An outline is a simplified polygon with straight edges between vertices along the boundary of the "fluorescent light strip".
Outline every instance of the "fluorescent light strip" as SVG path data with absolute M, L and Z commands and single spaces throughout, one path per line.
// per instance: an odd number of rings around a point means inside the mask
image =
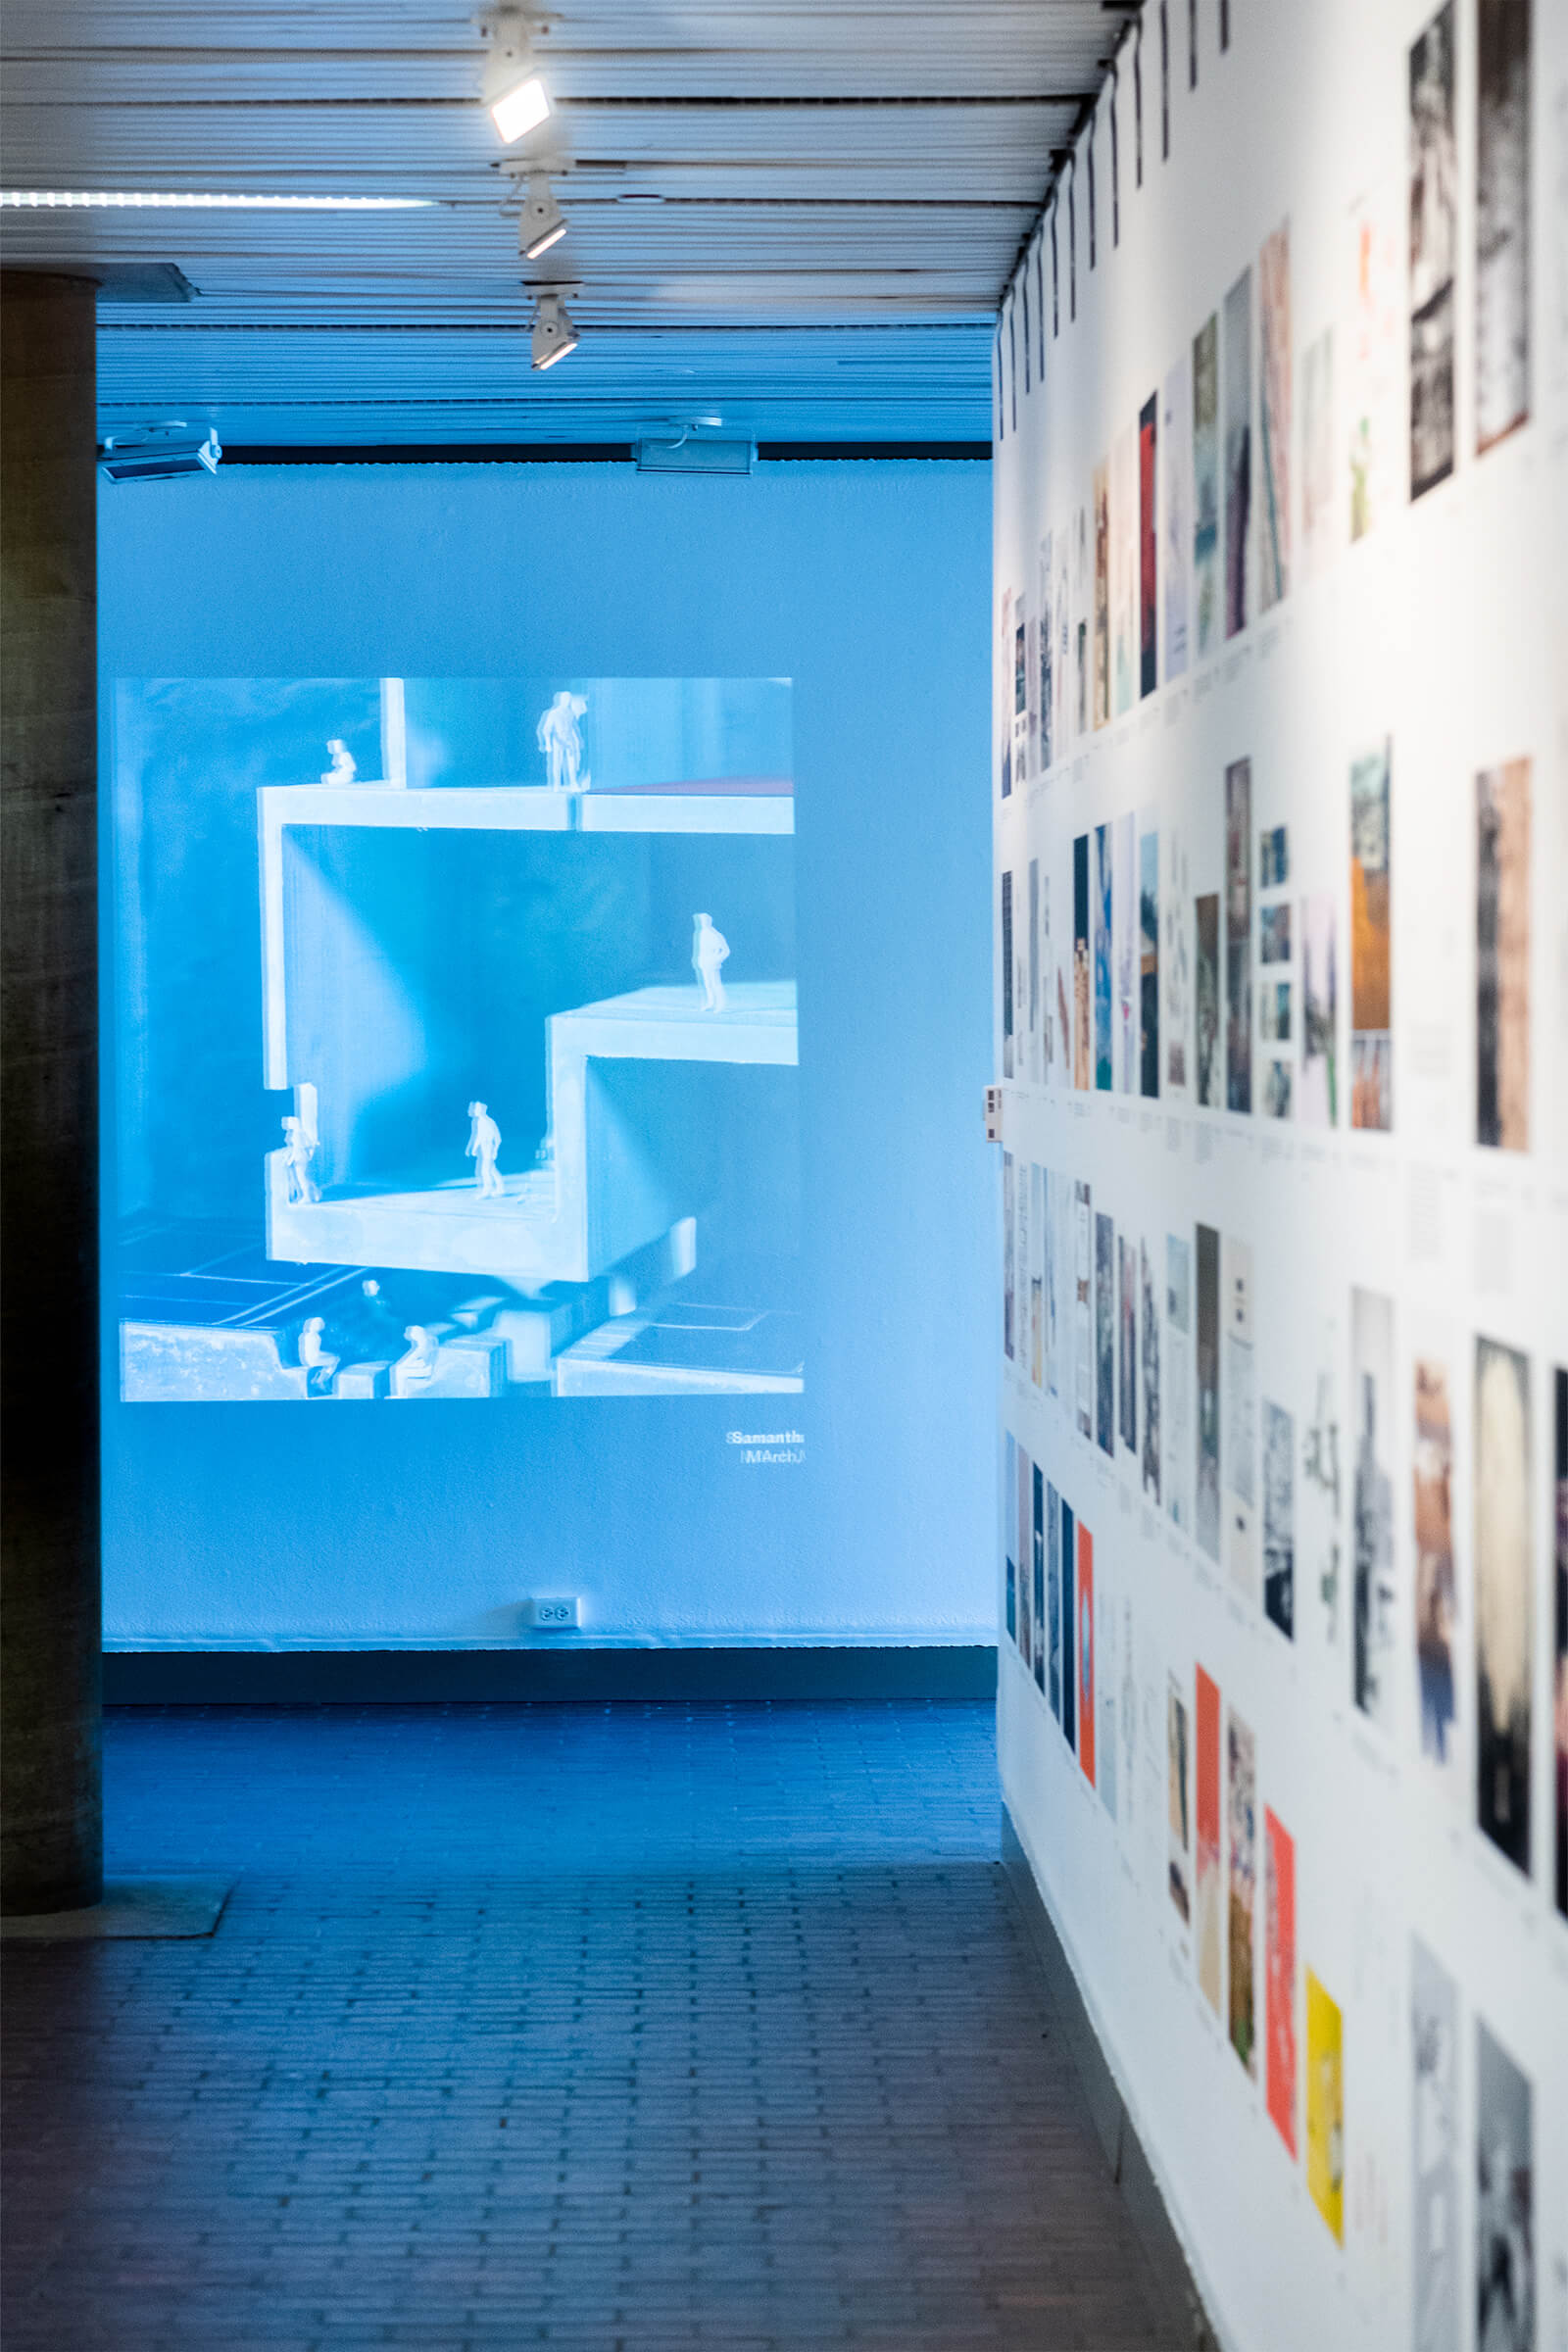
M 269 194 L 176 191 L 153 192 L 0 189 L 0 209 L 83 209 L 261 210 L 311 212 L 346 211 L 372 212 L 429 208 L 436 200 L 408 197 Z

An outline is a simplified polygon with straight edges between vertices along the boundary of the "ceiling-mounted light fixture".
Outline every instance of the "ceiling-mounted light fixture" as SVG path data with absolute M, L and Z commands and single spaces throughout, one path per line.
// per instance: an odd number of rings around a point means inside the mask
M 158 479 L 216 472 L 222 454 L 215 427 L 189 427 L 182 419 L 148 424 L 138 429 L 106 437 L 98 451 L 99 468 L 112 481 Z
M 338 211 L 376 212 L 427 209 L 436 201 L 432 198 L 324 194 L 249 193 L 206 190 L 74 190 L 0 189 L 0 210 L 55 209 L 87 210 L 155 209 L 196 211 L 244 209 L 297 212 Z
M 551 114 L 551 104 L 533 58 L 531 22 L 521 9 L 506 8 L 498 11 L 486 22 L 490 44 L 484 74 L 483 100 L 505 144 L 511 145 L 543 122 Z
M 529 174 L 521 202 L 519 228 L 519 253 L 527 261 L 536 261 L 566 234 L 567 222 L 555 198 L 548 173 L 539 171 Z
M 532 368 L 537 371 L 546 370 L 570 354 L 578 345 L 579 337 L 559 293 L 547 292 L 540 295 L 531 337 Z

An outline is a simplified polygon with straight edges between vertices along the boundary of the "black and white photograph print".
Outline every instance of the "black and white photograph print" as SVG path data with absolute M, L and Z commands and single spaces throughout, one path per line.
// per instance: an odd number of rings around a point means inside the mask
M 1198 896 L 1195 903 L 1195 1005 L 1197 1099 L 1200 1106 L 1219 1107 L 1221 1097 L 1220 1012 L 1219 1007 L 1219 895 L 1212 893 Z
M 1160 1359 L 1161 1284 L 1147 1245 L 1140 1243 L 1140 1337 L 1142 1481 L 1144 1494 L 1157 1508 L 1161 1494 Z
M 1035 1462 L 1032 1471 L 1032 1612 L 1034 1639 L 1033 1670 L 1036 1685 L 1044 1694 L 1047 1687 L 1046 1546 L 1045 1526 L 1046 1493 L 1043 1469 Z
M 1191 1425 L 1192 1348 L 1192 1244 L 1184 1238 L 1165 1236 L 1165 1315 L 1166 1339 L 1161 1357 L 1162 1387 L 1160 1409 L 1162 1440 L 1162 1482 L 1166 1511 L 1173 1525 L 1186 1529 L 1192 1523 L 1189 1498 L 1193 1460 Z
M 1129 1451 L 1137 1450 L 1138 1331 L 1138 1265 L 1136 1245 L 1125 1236 L 1118 1236 L 1118 1275 L 1119 1344 L 1118 1423 L 1121 1446 Z
M 1191 1808 L 1191 1724 L 1189 1703 L 1174 1675 L 1168 1677 L 1167 1719 L 1168 1846 L 1167 1883 L 1171 1900 L 1184 1929 L 1191 1923 L 1192 1838 Z
M 1460 2302 L 1458 2176 L 1459 2158 L 1459 2012 L 1455 1983 L 1418 1937 L 1411 1936 L 1412 2223 L 1413 2352 L 1454 2352 L 1459 2342 Z
M 1221 1450 L 1224 1564 L 1236 1588 L 1255 1606 L 1258 1600 L 1259 1534 L 1257 1499 L 1257 1459 L 1256 1337 L 1254 1252 L 1251 1245 L 1228 1234 L 1221 1239 L 1221 1261 L 1223 1439 Z
M 1351 1297 L 1352 1396 L 1354 1413 L 1352 1501 L 1353 1622 L 1353 1695 L 1358 1710 L 1387 1733 L 1394 1729 L 1396 1615 L 1394 1492 L 1392 1465 L 1394 1333 L 1393 1301 L 1380 1294 L 1356 1288 Z
M 1478 0 L 1475 296 L 1476 447 L 1481 455 L 1528 419 L 1531 404 L 1531 242 L 1530 200 L 1531 0 Z
M 1003 1073 L 1004 1080 L 1014 1076 L 1013 874 L 1004 870 L 1001 877 L 1001 973 L 1003 1051 Z
M 1115 1374 L 1117 1312 L 1116 1289 L 1117 1269 L 1116 1237 L 1112 1217 L 1097 1212 L 1095 1219 L 1096 1438 L 1102 1451 L 1113 1459 L 1115 1452 L 1117 1396 Z
M 1223 445 L 1225 528 L 1225 636 L 1230 639 L 1247 626 L 1250 613 L 1252 462 L 1251 423 L 1252 400 L 1251 268 L 1244 270 L 1225 297 L 1222 316 L 1224 430 Z
M 1091 1186 L 1079 1178 L 1074 1187 L 1073 1229 L 1074 1297 L 1073 1323 L 1073 1346 L 1075 1360 L 1074 1397 L 1079 1434 L 1093 1443 L 1095 1436 L 1096 1384 L 1098 1360 L 1094 1292 L 1094 1256 L 1095 1243 Z
M 1409 341 L 1410 410 L 1409 446 L 1410 496 L 1413 501 L 1450 475 L 1454 464 L 1455 270 L 1458 186 L 1454 114 L 1455 55 L 1455 7 L 1447 0 L 1409 49 Z
M 1004 1151 L 1003 1155 L 1004 1224 L 1004 1248 L 1003 1331 L 1004 1354 L 1010 1361 L 1016 1357 L 1016 1276 L 1015 1255 L 1016 1240 L 1015 1172 L 1013 1154 Z
M 1217 1565 L 1220 1555 L 1220 1236 L 1216 1229 L 1199 1224 L 1196 1236 L 1197 1279 L 1197 1420 L 1195 1530 L 1200 1548 Z
M 1478 1823 L 1482 1831 L 1527 1877 L 1531 1870 L 1531 1771 L 1534 1623 L 1531 1530 L 1530 1368 L 1524 1354 L 1488 1337 L 1477 1337 L 1475 1361 L 1474 1531 Z
M 1251 1072 L 1252 987 L 1251 982 L 1251 760 L 1244 759 L 1228 764 L 1225 774 L 1226 877 L 1225 898 L 1226 1088 L 1226 1105 L 1231 1111 L 1250 1112 L 1252 1106 Z
M 1476 2352 L 1537 2352 L 1537 2322 L 1532 2088 L 1528 2079 L 1480 2017 L 1476 2021 Z
M 1264 1616 L 1288 1639 L 1294 1639 L 1295 1531 L 1295 1440 L 1293 1415 L 1267 1398 L 1262 1403 L 1263 1556 Z
M 1054 1717 L 1060 1723 L 1062 1714 L 1062 1607 L 1060 1520 L 1059 1497 L 1054 1484 L 1047 1483 L 1047 1557 L 1048 1563 L 1047 1625 L 1048 1696 Z

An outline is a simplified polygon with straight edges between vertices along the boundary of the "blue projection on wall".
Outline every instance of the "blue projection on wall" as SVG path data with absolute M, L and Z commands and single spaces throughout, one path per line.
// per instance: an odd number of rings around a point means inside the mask
M 389 1399 L 783 1392 L 802 1390 L 791 690 L 787 680 L 523 678 L 120 681 L 115 698 L 116 1159 L 122 1396 L 128 1401 Z

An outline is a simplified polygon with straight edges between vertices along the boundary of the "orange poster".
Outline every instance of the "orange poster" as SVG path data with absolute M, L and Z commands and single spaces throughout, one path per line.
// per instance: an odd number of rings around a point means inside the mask
M 1297 2154 L 1297 2049 L 1295 1996 L 1296 1965 L 1294 1841 L 1270 1809 L 1265 1808 L 1265 1912 L 1266 2094 L 1268 2112 L 1293 2157 Z
M 1079 1731 L 1079 1759 L 1091 1786 L 1096 1782 L 1094 1596 L 1093 1541 L 1091 1533 L 1080 1521 L 1077 1528 L 1077 1594 L 1079 1684 L 1078 1725 Z
M 1196 1793 L 1195 1814 L 1196 1847 L 1195 1889 L 1197 1964 L 1200 1988 L 1217 2014 L 1221 2005 L 1222 1948 L 1220 1749 L 1220 1696 L 1218 1687 L 1200 1666 L 1196 1678 Z

